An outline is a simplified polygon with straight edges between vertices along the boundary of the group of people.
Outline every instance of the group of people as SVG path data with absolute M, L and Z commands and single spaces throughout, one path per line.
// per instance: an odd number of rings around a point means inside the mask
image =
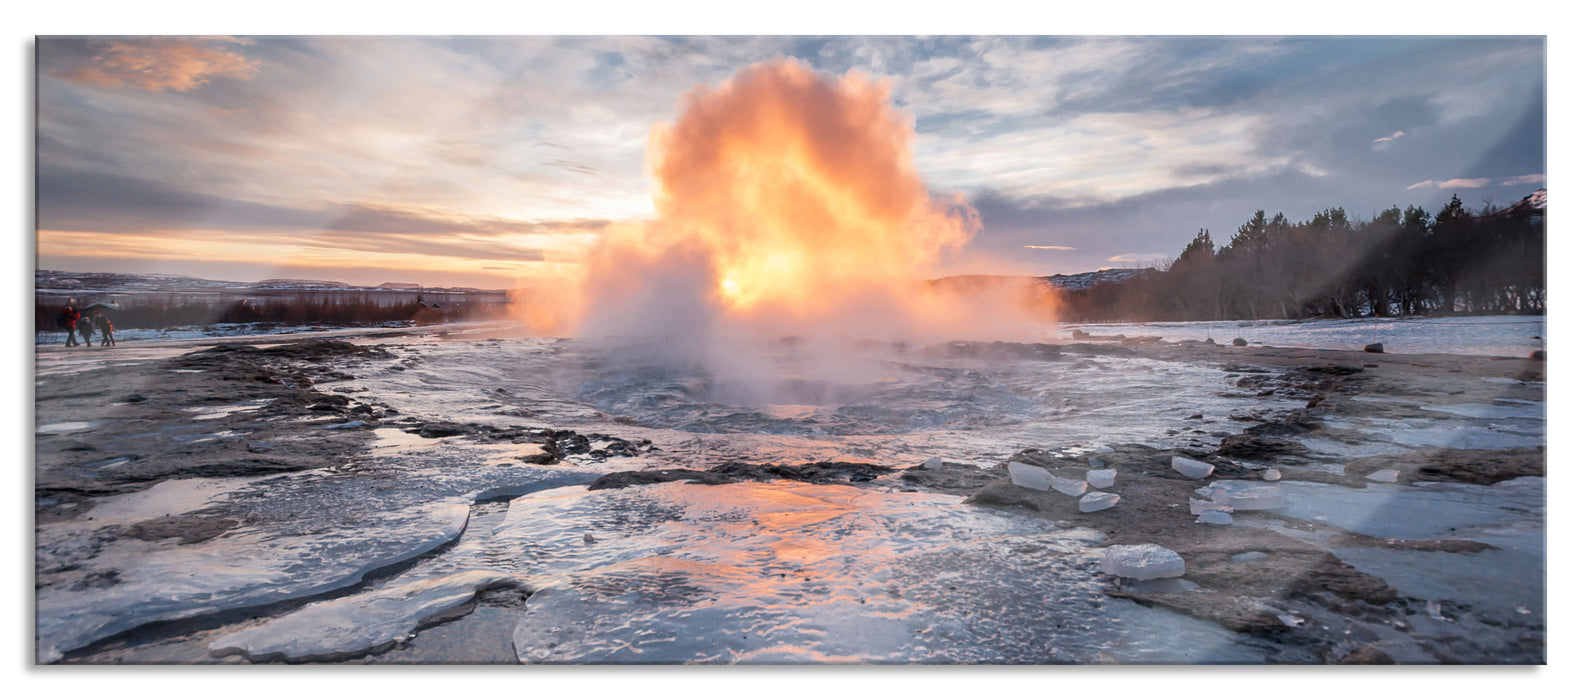
M 112 347 L 116 345 L 113 323 L 101 310 L 94 310 L 90 316 L 85 316 L 73 305 L 67 304 L 56 319 L 66 329 L 66 347 L 78 346 L 77 337 L 80 333 L 83 346 L 91 347 L 93 331 L 98 330 L 102 338 L 101 347 Z

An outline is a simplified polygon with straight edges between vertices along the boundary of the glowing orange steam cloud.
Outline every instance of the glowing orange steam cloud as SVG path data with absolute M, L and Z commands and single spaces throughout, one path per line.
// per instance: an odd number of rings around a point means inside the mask
M 962 247 L 979 229 L 976 212 L 964 206 L 951 210 L 931 200 L 911 161 L 912 121 L 890 106 L 887 87 L 854 72 L 836 81 L 790 59 L 750 65 L 717 89 L 698 89 L 684 97 L 684 112 L 673 126 L 657 126 L 650 135 L 650 166 L 660 188 L 655 201 L 665 226 L 709 249 L 716 264 L 720 298 L 734 312 L 763 308 L 803 317 L 823 314 L 855 295 L 886 292 L 898 281 L 916 282 L 944 249 Z
M 677 121 L 652 127 L 647 164 L 656 183 L 657 219 L 643 227 L 609 233 L 588 255 L 582 301 L 588 306 L 581 331 L 676 335 L 706 332 L 719 326 L 798 334 L 831 330 L 875 336 L 911 336 L 916 327 L 945 325 L 975 312 L 924 283 L 941 255 L 965 245 L 981 228 L 977 213 L 960 198 L 943 202 L 930 196 L 912 161 L 913 120 L 891 106 L 887 86 L 855 71 L 839 78 L 819 73 L 791 58 L 751 64 L 717 87 L 700 86 L 683 97 Z

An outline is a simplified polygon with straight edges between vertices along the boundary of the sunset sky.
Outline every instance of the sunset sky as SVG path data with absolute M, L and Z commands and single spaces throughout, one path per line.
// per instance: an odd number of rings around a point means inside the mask
M 656 213 L 644 158 L 653 125 L 676 120 L 680 98 L 697 85 L 717 85 L 750 64 L 787 56 L 832 76 L 857 71 L 888 82 L 893 106 L 915 119 L 914 163 L 931 192 L 961 194 L 981 214 L 982 231 L 937 271 L 1053 274 L 1136 266 L 1174 257 L 1201 227 L 1222 245 L 1257 208 L 1303 220 L 1332 205 L 1364 217 L 1395 204 L 1437 209 L 1455 193 L 1472 208 L 1508 204 L 1545 185 L 1545 40 L 1540 37 L 1443 38 L 707 37 L 590 36 L 509 38 L 40 38 L 37 43 L 37 265 L 49 269 L 172 273 L 247 281 L 277 276 L 488 287 L 568 274 L 595 238 Z

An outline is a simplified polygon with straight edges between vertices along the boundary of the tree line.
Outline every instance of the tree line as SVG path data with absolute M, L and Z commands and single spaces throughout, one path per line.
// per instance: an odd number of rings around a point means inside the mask
M 1474 214 L 1455 195 L 1432 217 L 1421 206 L 1391 207 L 1366 220 L 1355 219 L 1342 208 L 1330 208 L 1301 223 L 1258 210 L 1223 247 L 1217 248 L 1209 231 L 1203 228 L 1172 263 L 1119 282 L 1105 282 L 1064 294 L 1061 319 L 1083 322 L 1126 321 L 1173 321 L 1470 314 L 1545 314 L 1545 209 L 1539 192 L 1503 210 L 1488 204 Z
M 105 312 L 118 329 L 161 329 L 184 326 L 257 323 L 290 326 L 367 326 L 409 321 L 421 323 L 502 318 L 508 316 L 506 305 L 475 302 L 450 302 L 437 307 L 416 301 L 398 304 L 380 304 L 365 298 L 344 298 L 327 295 L 322 297 L 279 298 L 262 301 L 230 301 L 178 300 L 168 297 L 136 302 L 123 301 L 121 309 Z M 56 320 L 63 304 L 35 302 L 35 331 L 58 331 Z

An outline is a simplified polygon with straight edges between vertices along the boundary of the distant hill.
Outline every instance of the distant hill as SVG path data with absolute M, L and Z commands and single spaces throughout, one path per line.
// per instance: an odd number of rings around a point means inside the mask
M 1069 275 L 1029 276 L 984 275 L 971 274 L 951 276 L 928 281 L 929 286 L 963 291 L 977 291 L 993 287 L 1038 281 L 1065 290 L 1082 290 L 1103 282 L 1119 283 L 1151 271 L 1147 268 L 1113 268 Z
M 1120 283 L 1147 272 L 1150 268 L 1111 268 L 1096 271 L 1067 275 L 1052 275 L 1044 278 L 1052 285 L 1069 290 L 1085 289 L 1102 282 Z
M 505 293 L 505 290 L 489 290 L 470 287 L 429 287 L 414 283 L 384 283 L 376 287 L 359 286 L 337 281 L 280 278 L 268 279 L 253 283 L 207 279 L 177 275 L 145 273 L 70 272 L 47 270 L 35 270 L 35 291 L 76 292 L 80 291 L 127 292 L 243 291 L 252 290 L 287 291 L 297 290 L 372 291 L 423 291 L 479 293 Z

